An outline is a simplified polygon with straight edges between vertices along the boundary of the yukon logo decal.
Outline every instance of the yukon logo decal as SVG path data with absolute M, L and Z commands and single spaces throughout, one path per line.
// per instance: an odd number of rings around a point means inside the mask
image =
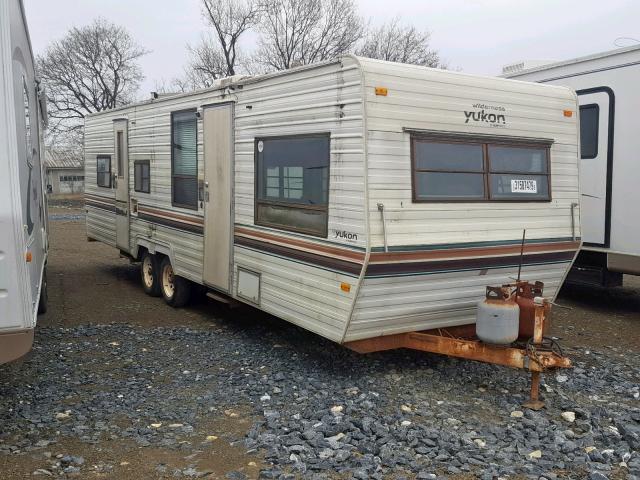
M 486 123 L 493 127 L 504 127 L 506 124 L 506 117 L 504 113 L 494 113 L 492 110 L 496 112 L 505 112 L 505 108 L 501 106 L 495 106 L 478 103 L 473 105 L 474 110 L 464 111 L 466 125 L 470 121 L 482 123 Z
M 357 241 L 358 237 L 359 236 L 355 233 L 346 231 L 347 230 L 334 230 L 334 233 L 335 237 L 333 238 L 338 238 L 353 241 Z

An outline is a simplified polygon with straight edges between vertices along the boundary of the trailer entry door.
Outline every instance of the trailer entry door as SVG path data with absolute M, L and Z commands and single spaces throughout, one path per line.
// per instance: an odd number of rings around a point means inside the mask
M 607 247 L 609 243 L 610 205 L 611 160 L 612 156 L 610 141 L 613 126 L 610 120 L 610 113 L 613 107 L 608 92 L 596 89 L 578 91 L 580 107 L 581 160 L 580 165 L 581 205 L 581 215 L 583 242 L 587 245 Z
M 129 170 L 128 147 L 128 124 L 126 119 L 116 119 L 114 123 L 115 168 L 116 210 L 116 245 L 121 251 L 130 252 L 129 235 Z
M 221 291 L 230 292 L 231 276 L 232 217 L 231 213 L 232 203 L 233 128 L 233 105 L 229 103 L 207 106 L 203 110 L 203 117 L 204 167 L 205 173 L 203 193 L 205 219 L 204 234 L 204 250 L 203 277 L 204 283 Z

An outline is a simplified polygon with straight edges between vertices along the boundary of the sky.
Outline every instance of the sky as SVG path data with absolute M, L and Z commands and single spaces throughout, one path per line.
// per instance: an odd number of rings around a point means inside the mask
M 615 42 L 618 37 L 630 37 L 640 40 L 640 0 L 372 0 L 357 0 L 363 17 L 375 26 L 397 16 L 421 29 L 431 31 L 431 47 L 438 50 L 450 67 L 469 73 L 499 75 L 504 65 L 524 60 L 563 60 L 616 48 Z M 144 98 L 160 83 L 181 75 L 187 58 L 186 45 L 197 43 L 206 28 L 201 12 L 201 0 L 24 0 L 33 47 L 36 54 L 42 53 L 51 41 L 61 38 L 70 27 L 86 25 L 99 16 L 126 27 L 137 42 L 150 51 L 140 62 L 145 78 L 138 95 Z M 618 42 L 621 47 L 640 43 L 627 40 Z M 249 37 L 244 47 L 250 50 L 253 38 Z

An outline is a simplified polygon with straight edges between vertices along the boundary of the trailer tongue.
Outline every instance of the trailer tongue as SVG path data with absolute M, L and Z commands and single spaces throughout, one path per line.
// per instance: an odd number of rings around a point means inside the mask
M 370 338 L 344 343 L 347 347 L 359 353 L 369 353 L 385 350 L 404 348 L 445 355 L 460 358 L 527 370 L 531 372 L 530 399 L 522 405 L 528 409 L 539 410 L 545 407 L 539 396 L 541 373 L 560 368 L 571 368 L 571 361 L 563 353 L 556 342 L 543 336 L 549 323 L 550 302 L 545 297 L 536 297 L 533 302 L 534 315 L 533 316 L 532 337 L 525 341 L 521 340 L 508 345 L 487 343 L 479 340 L 476 334 L 476 325 L 473 324 Z M 523 309 L 520 313 L 520 318 L 527 314 Z M 519 287 L 526 282 L 520 282 L 517 286 Z

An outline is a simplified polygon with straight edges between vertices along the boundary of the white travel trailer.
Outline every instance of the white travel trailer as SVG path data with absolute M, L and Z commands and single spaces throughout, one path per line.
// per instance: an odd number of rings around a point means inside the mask
M 485 285 L 498 285 L 515 279 L 522 259 L 522 278 L 546 282 L 546 295 L 554 298 L 580 246 L 577 100 L 569 89 L 346 56 L 336 60 L 256 77 L 234 77 L 222 80 L 210 89 L 160 98 L 89 116 L 85 124 L 87 237 L 111 245 L 142 264 L 141 278 L 144 289 L 176 306 L 186 303 L 192 283 L 204 285 L 217 297 L 226 296 L 253 306 L 340 343 L 441 327 L 474 324 L 477 301 L 485 296 Z M 523 228 L 528 238 L 521 258 L 520 251 Z
M 30 350 L 33 340 L 33 333 L 38 313 L 46 310 L 46 287 L 47 235 L 46 203 L 43 197 L 43 173 L 41 163 L 41 136 L 46 114 L 44 97 L 35 78 L 33 57 L 22 2 L 18 0 L 0 1 L 0 364 L 18 358 Z
M 640 136 L 637 129 L 637 113 L 640 107 L 640 45 L 531 68 L 505 68 L 505 77 L 521 80 L 567 86 L 576 90 L 580 103 L 582 222 L 584 244 L 569 277 L 570 282 L 598 284 L 605 286 L 622 285 L 622 273 L 640 275 L 640 222 L 635 208 L 640 202 L 640 162 L 638 157 L 640 149 Z

